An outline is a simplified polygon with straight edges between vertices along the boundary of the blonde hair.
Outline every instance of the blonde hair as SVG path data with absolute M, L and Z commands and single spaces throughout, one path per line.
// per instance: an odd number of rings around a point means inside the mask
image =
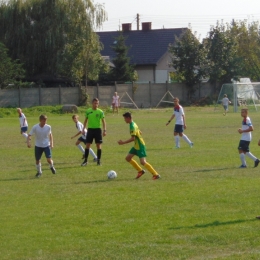
M 80 117 L 76 114 L 75 114 L 71 117 L 73 118 L 71 119 L 78 118 Z

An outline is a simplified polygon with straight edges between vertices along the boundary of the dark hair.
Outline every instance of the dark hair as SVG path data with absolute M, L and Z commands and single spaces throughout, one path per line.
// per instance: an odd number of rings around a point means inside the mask
M 40 115 L 39 119 L 40 121 L 44 119 L 48 120 L 47 119 L 47 116 L 42 114 L 43 115 Z
M 130 118 L 132 118 L 131 113 L 129 112 L 127 112 L 123 114 L 123 117 Z
M 98 98 L 93 98 L 92 103 L 95 101 L 99 101 Z

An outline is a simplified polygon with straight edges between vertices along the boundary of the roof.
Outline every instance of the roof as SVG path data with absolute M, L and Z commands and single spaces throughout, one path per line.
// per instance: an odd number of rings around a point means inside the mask
M 100 38 L 100 42 L 104 45 L 104 49 L 100 52 L 102 56 L 109 56 L 111 60 L 115 57 L 115 53 L 111 47 L 115 41 L 115 37 L 116 38 L 122 33 L 126 40 L 125 42 L 126 46 L 130 47 L 128 51 L 128 56 L 130 59 L 131 64 L 138 65 L 156 65 L 160 58 L 167 52 L 169 44 L 174 43 L 175 39 L 175 36 L 179 37 L 186 28 L 179 28 L 175 29 L 164 29 L 146 30 L 124 31 L 126 32 L 117 31 L 101 32 L 97 32 Z

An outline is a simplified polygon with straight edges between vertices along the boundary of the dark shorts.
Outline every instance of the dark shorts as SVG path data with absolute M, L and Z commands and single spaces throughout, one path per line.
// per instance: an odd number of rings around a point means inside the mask
M 27 126 L 25 127 L 21 127 L 21 132 L 27 132 L 28 128 Z
M 249 152 L 249 149 L 250 141 L 240 140 L 238 148 L 238 150 L 241 150 L 245 152 Z
M 44 148 L 35 146 L 35 158 L 37 161 L 40 160 L 43 153 L 43 152 L 45 153 L 45 157 L 48 158 L 52 158 L 51 148 L 49 146 Z
M 223 105 L 224 109 L 224 110 L 228 110 L 228 106 L 227 105 Z
M 85 139 L 81 136 L 82 137 L 78 138 L 79 141 L 84 143 L 85 145 L 87 143 L 86 139 Z
M 182 125 L 176 124 L 174 130 L 174 132 L 179 133 L 183 133 L 184 129 L 184 126 Z
M 138 150 L 133 147 L 131 149 L 129 152 L 129 154 L 133 154 L 139 156 L 137 157 L 142 158 L 146 157 L 146 150 L 145 146 L 143 147 L 139 150 Z
M 86 142 L 87 143 L 91 143 L 92 145 L 93 139 L 95 139 L 95 143 L 101 144 L 103 142 L 102 139 L 102 132 L 101 128 L 97 128 L 93 129 L 94 128 L 89 128 L 87 133 Z

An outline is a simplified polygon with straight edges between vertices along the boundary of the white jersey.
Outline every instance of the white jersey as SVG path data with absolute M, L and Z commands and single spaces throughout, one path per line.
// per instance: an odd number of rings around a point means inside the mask
M 51 133 L 51 126 L 46 124 L 42 127 L 38 124 L 37 124 L 33 126 L 29 134 L 30 135 L 35 135 L 35 146 L 43 148 L 48 147 L 50 144 L 49 136 Z
M 229 99 L 226 97 L 222 99 L 222 102 L 223 106 L 228 106 L 229 102 Z
M 174 124 L 183 125 L 184 125 L 184 119 L 183 121 L 184 112 L 183 107 L 180 105 L 176 106 L 174 108 L 173 114 L 174 114 L 176 119 L 176 123 Z
M 82 123 L 78 121 L 76 124 L 76 129 L 77 127 L 78 131 L 82 132 L 83 128 L 83 124 Z M 84 128 L 84 135 L 83 133 L 81 137 L 84 139 L 86 139 L 87 130 L 88 129 Z
M 116 106 L 120 105 L 119 104 L 119 96 L 117 95 L 118 96 L 113 96 L 113 100 L 112 103 Z
M 19 114 L 20 127 L 28 127 L 28 125 L 26 117 L 22 112 L 20 116 Z
M 249 117 L 245 118 L 247 119 L 243 119 L 242 123 L 242 127 L 241 129 L 243 130 L 247 130 L 251 125 L 252 127 L 252 123 Z M 244 132 L 243 134 L 242 132 L 241 140 L 247 141 L 251 141 L 252 137 L 251 132 Z

